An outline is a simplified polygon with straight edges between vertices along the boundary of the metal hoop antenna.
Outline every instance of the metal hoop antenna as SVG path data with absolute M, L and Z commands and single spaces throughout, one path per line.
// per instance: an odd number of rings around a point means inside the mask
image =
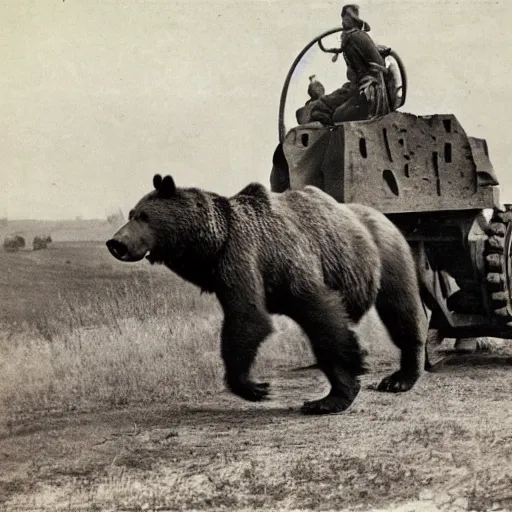
M 316 43 L 325 37 L 332 34 L 343 31 L 343 27 L 338 27 L 326 31 L 309 42 L 297 56 L 294 61 L 286 77 L 281 94 L 280 100 L 278 125 L 279 141 L 281 144 L 283 141 L 285 136 L 284 115 L 287 93 L 292 76 L 298 64 L 307 51 Z

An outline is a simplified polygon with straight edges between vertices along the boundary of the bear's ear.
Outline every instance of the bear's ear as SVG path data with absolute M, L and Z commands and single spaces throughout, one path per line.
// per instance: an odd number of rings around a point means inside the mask
M 175 193 L 176 192 L 176 188 L 175 183 L 173 179 L 170 175 L 168 175 L 163 178 L 161 185 L 159 189 L 160 195 L 163 197 L 168 198 L 172 197 Z
M 162 183 L 162 179 L 161 175 L 157 174 L 153 176 L 153 184 L 155 189 L 158 190 L 160 189 Z

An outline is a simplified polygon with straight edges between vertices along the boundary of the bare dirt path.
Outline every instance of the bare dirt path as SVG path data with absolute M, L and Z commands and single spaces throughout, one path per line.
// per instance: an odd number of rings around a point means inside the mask
M 272 377 L 273 399 L 262 404 L 250 404 L 223 393 L 199 403 L 65 415 L 45 415 L 11 424 L 0 440 L 0 509 L 5 511 L 74 510 L 124 510 L 244 509 L 401 510 L 512 510 L 512 376 L 511 353 L 494 356 L 471 356 L 434 374 L 426 374 L 414 390 L 401 396 L 378 393 L 370 388 L 391 368 L 384 365 L 363 378 L 363 389 L 351 409 L 342 415 L 312 418 L 297 413 L 302 401 L 319 396 L 326 388 L 322 375 L 314 370 L 295 372 L 283 368 Z

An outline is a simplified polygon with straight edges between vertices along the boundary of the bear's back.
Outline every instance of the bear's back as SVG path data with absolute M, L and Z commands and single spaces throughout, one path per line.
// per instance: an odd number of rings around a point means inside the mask
M 290 222 L 305 230 L 312 237 L 330 237 L 329 246 L 336 250 L 346 248 L 348 243 L 370 247 L 373 243 L 372 235 L 360 218 L 359 214 L 348 205 L 339 203 L 333 198 L 316 187 L 308 186 L 301 190 L 290 191 L 280 195 L 276 195 L 274 203 L 280 205 L 275 209 Z
M 358 212 L 351 209 L 349 205 L 339 203 L 333 198 L 316 187 L 308 186 L 301 190 L 289 190 L 283 193 L 275 193 L 256 183 L 251 183 L 230 200 L 236 227 L 241 229 L 245 236 L 250 237 L 252 233 L 266 245 L 272 244 L 285 252 L 295 246 L 308 247 L 319 255 L 326 256 L 330 253 L 338 254 L 348 252 L 350 257 L 354 251 L 366 253 L 371 260 L 376 250 L 372 234 L 361 220 Z
M 234 219 L 231 231 L 232 247 L 244 248 L 244 255 L 259 263 L 265 276 L 272 280 L 274 276 L 288 276 L 299 279 L 316 279 L 331 288 L 340 290 L 353 288 L 361 290 L 355 304 L 346 305 L 355 311 L 366 308 L 376 296 L 380 278 L 380 261 L 378 249 L 368 229 L 359 219 L 357 214 L 347 205 L 340 204 L 330 196 L 315 187 L 306 187 L 301 190 L 290 190 L 283 193 L 273 193 L 260 185 L 252 184 L 231 199 Z

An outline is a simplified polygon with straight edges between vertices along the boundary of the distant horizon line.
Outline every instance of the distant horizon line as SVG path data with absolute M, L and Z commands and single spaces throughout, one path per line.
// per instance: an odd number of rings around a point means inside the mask
M 29 218 L 23 217 L 19 218 L 1 217 L 0 218 L 1 221 L 14 222 L 79 222 L 88 221 L 86 222 L 94 221 L 107 222 L 107 219 L 98 217 L 86 218 L 79 217 L 71 218 Z

